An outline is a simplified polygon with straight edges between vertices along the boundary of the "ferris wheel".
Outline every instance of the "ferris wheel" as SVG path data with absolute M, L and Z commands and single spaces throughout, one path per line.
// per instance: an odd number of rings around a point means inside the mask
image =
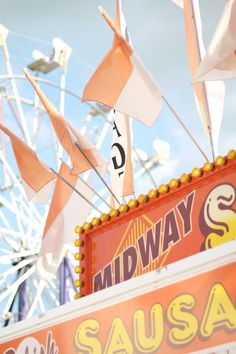
M 12 130 L 37 152 L 39 156 L 50 162 L 54 168 L 58 168 L 62 158 L 66 159 L 65 153 L 57 141 L 53 132 L 48 118 L 37 96 L 33 93 L 21 72 L 22 67 L 27 66 L 62 114 L 68 114 L 76 123 L 82 133 L 87 135 L 99 149 L 103 151 L 109 156 L 109 141 L 107 137 L 110 132 L 114 113 L 101 105 L 86 104 L 82 105 L 80 95 L 70 85 L 67 80 L 71 61 L 73 68 L 76 61 L 71 49 L 61 38 L 54 38 L 51 45 L 10 32 L 6 27 L 0 25 L 0 121 Z M 41 245 L 42 235 L 48 211 L 49 205 L 36 205 L 29 202 L 26 196 L 14 159 L 8 139 L 0 131 L 0 284 L 0 327 L 4 327 L 11 323 L 43 313 L 49 309 L 73 300 L 76 291 L 74 287 L 73 252 L 73 246 L 68 251 L 57 273 L 50 282 L 42 282 L 35 273 L 35 262 Z M 139 148 L 134 148 L 135 179 L 140 178 L 146 173 L 150 181 L 150 186 L 157 187 L 151 171 L 169 156 L 169 144 L 155 139 L 153 143 L 153 154 L 149 156 Z M 29 53 L 37 44 L 44 51 L 33 50 L 33 58 L 24 56 L 24 47 Z M 104 204 L 96 195 L 92 203 L 104 212 Z M 104 199 L 109 197 L 106 188 L 99 184 L 99 193 Z M 17 56 L 14 49 L 16 45 L 17 49 Z

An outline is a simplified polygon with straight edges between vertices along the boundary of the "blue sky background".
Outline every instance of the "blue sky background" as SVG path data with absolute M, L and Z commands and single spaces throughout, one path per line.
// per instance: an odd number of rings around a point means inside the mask
M 49 1 L 10 0 L 1 2 L 1 23 L 11 31 L 8 42 L 15 73 L 21 73 L 21 68 L 32 61 L 31 53 L 33 49 L 41 49 L 47 56 L 50 52 L 52 38 L 56 36 L 60 37 L 73 48 L 73 54 L 69 64 L 69 70 L 67 78 L 67 87 L 80 94 L 93 71 L 111 46 L 112 38 L 112 33 L 98 11 L 98 5 L 102 5 L 113 18 L 115 14 L 115 0 L 87 0 Z M 123 8 L 132 41 L 137 53 L 159 84 L 166 96 L 210 159 L 211 157 L 210 146 L 205 135 L 195 104 L 187 60 L 183 16 L 182 10 L 169 0 L 123 0 Z M 163 102 L 163 111 L 150 130 L 138 122 L 134 122 L 134 146 L 151 154 L 154 152 L 152 142 L 156 138 L 169 142 L 171 151 L 169 162 L 153 171 L 157 183 L 167 182 L 174 177 L 178 177 L 184 172 L 190 172 L 194 166 L 203 166 L 204 159 Z M 220 138 L 219 153 L 224 155 L 235 146 L 235 140 L 236 122 L 235 118 L 236 106 L 236 90 L 235 81 L 231 80 L 226 83 L 226 93 L 224 115 Z M 224 0 L 200 0 L 204 40 L 207 46 L 224 6 Z M 66 105 L 66 116 L 74 122 L 77 127 L 81 127 L 84 114 L 87 109 L 86 105 L 79 104 L 72 98 L 67 98 Z M 152 187 L 148 177 L 144 177 L 145 180 L 136 181 L 136 194 L 147 191 Z M 25 90 L 27 96 L 33 97 L 33 92 L 26 82 L 18 81 L 20 90 Z M 59 99 L 57 90 L 51 90 L 47 88 L 49 96 L 57 103 Z M 109 147 L 111 136 L 109 135 L 103 150 L 104 154 L 109 158 Z M 43 141 L 51 138 L 47 134 L 47 122 L 41 133 Z M 59 76 L 56 71 L 45 78 L 59 82 Z M 4 64 L 0 63 L 1 75 L 4 71 Z M 35 41 L 28 37 L 35 37 L 42 41 Z M 17 34 L 25 34 L 25 38 Z

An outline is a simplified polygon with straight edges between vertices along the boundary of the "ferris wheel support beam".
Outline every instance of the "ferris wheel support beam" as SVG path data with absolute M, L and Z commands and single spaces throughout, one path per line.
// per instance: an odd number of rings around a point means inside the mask
M 100 108 L 96 105 L 89 102 L 84 102 L 84 106 L 85 105 L 91 108 L 96 114 L 101 116 L 105 119 L 107 120 L 107 117 L 103 109 Z M 35 77 L 34 75 L 33 79 L 39 83 L 43 83 L 60 90 L 60 85 L 52 81 L 43 78 Z M 0 80 L 7 80 L 16 79 L 14 80 L 20 79 L 27 80 L 25 76 L 25 75 L 12 74 L 11 76 L 7 75 L 0 75 Z M 69 89 L 65 88 L 65 92 L 81 102 L 82 102 L 82 97 L 74 91 L 73 91 Z M 32 99 L 31 101 L 28 102 L 32 102 Z
M 28 270 L 20 277 L 10 286 L 4 291 L 1 293 L 0 298 L 0 302 L 4 300 L 8 295 L 15 291 L 17 291 L 18 287 L 27 279 L 35 272 L 35 266 L 33 266 Z
M 39 129 L 39 124 L 41 120 L 39 118 L 39 105 L 40 101 L 38 96 L 35 92 L 34 97 L 33 104 L 35 112 L 35 114 L 33 118 L 33 129 L 32 142 L 33 148 L 36 148 L 36 142 L 37 136 Z M 38 72 L 36 72 L 36 76 L 38 76 Z
M 45 281 L 42 280 L 41 279 L 37 288 L 37 293 L 31 306 L 26 317 L 26 319 L 30 318 L 33 315 L 36 308 L 38 304 L 42 293 L 45 287 Z
M 155 189 L 156 187 L 157 189 L 157 185 L 150 171 L 146 166 L 145 162 L 142 160 L 139 154 L 137 149 L 133 149 L 136 156 L 141 166 L 144 170 L 144 171 L 149 177 L 151 182 Z
M 67 277 L 66 266 L 66 262 L 64 257 L 59 268 L 60 285 L 59 290 L 59 299 L 60 305 L 62 305 L 66 303 L 67 301 L 66 281 Z
M 13 72 L 10 60 L 10 57 L 7 45 L 6 40 L 8 34 L 8 30 L 2 26 L 0 28 L 0 45 L 2 46 L 3 52 L 5 59 L 6 64 L 7 72 L 10 78 L 11 83 L 14 95 L 16 99 L 16 103 L 19 115 L 20 123 L 20 127 L 22 130 L 25 137 L 26 141 L 29 146 L 32 146 L 31 138 L 27 127 L 24 114 L 17 87 L 15 80 L 13 77 Z
M 66 77 L 66 73 L 64 69 L 62 67 L 61 71 L 60 80 L 60 99 L 59 110 L 62 116 L 64 116 L 65 108 L 65 89 Z M 57 166 L 59 170 L 59 168 L 60 162 L 63 157 L 63 148 L 59 142 L 57 138 L 56 140 L 57 156 Z
M 14 288 L 8 299 L 6 304 L 3 310 L 3 316 L 6 316 L 9 312 L 10 314 L 10 309 L 12 309 L 17 293 L 18 288 Z M 6 322 L 4 324 L 6 327 Z M 8 318 L 9 320 L 9 317 Z
M 40 297 L 39 300 L 39 305 L 41 313 L 47 312 L 46 311 L 46 309 L 42 300 L 42 297 Z M 36 290 L 38 291 L 38 283 L 35 278 L 34 280 L 33 278 L 33 284 Z
M 8 242 L 8 243 L 12 248 L 14 250 L 17 252 L 19 251 L 19 246 L 17 242 L 11 237 L 14 237 L 12 233 L 11 235 L 10 232 L 6 232 L 6 229 L 2 228 L 0 228 L 0 238 L 1 238 Z
M 18 299 L 19 297 L 18 304 L 18 321 L 25 319 L 26 315 L 26 280 L 28 279 L 26 279 L 19 285 L 18 292 Z M 29 269 L 29 266 L 26 266 L 22 268 L 21 271 L 23 274 Z M 18 278 L 20 275 L 20 270 L 19 273 Z
M 22 258 L 30 256 L 35 255 L 37 254 L 39 250 L 26 250 L 18 252 L 3 256 L 0 256 L 0 260 L 1 264 L 7 264 L 12 263 L 15 259 Z M 0 297 L 1 299 L 1 294 Z
M 8 276 L 15 273 L 15 272 L 28 265 L 29 265 L 34 262 L 35 258 L 34 256 L 34 258 L 24 259 L 19 262 L 18 263 L 18 264 L 10 268 L 5 272 L 4 273 L 0 278 L 0 284 L 1 284 L 6 280 L 7 276 Z
M 81 134 L 85 135 L 87 131 L 88 125 L 88 124 L 92 118 L 92 114 L 90 113 L 88 113 L 85 118 L 84 121 L 84 123 L 81 129 Z
M 27 215 L 24 214 L 26 213 L 21 212 L 17 207 L 15 203 L 11 203 L 5 198 L 1 195 L 0 196 L 0 203 L 15 215 L 16 215 L 16 218 L 19 218 L 25 224 L 33 222 L 30 220 L 29 219 Z M 37 230 L 37 226 L 36 224 L 32 224 L 33 228 Z M 21 236 L 25 238 L 26 238 L 25 233 Z
M 76 278 L 75 275 L 73 268 L 69 259 L 69 258 L 66 257 L 65 259 L 69 274 L 70 274 L 70 278 L 72 282 L 72 285 L 75 291 L 77 292 L 77 288 L 75 286 L 74 282 Z

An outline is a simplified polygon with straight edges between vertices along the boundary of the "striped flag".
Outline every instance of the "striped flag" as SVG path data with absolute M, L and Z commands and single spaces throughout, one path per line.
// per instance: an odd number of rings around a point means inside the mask
M 52 183 L 55 178 L 55 176 L 50 170 L 37 156 L 36 152 L 34 151 L 25 143 L 7 128 L 4 125 L 0 124 L 0 129 L 10 138 L 14 154 L 22 179 L 23 186 L 25 190 L 27 196 L 30 201 L 34 202 L 47 203 L 52 187 Z
M 93 101 L 107 105 L 115 110 L 137 119 L 149 127 L 153 124 L 155 120 L 161 111 L 161 104 L 160 99 L 162 95 L 161 90 L 135 53 L 132 47 L 122 35 L 120 31 L 103 9 L 101 11 L 103 16 L 114 32 L 115 34 L 115 39 L 111 48 L 88 82 L 84 90 L 82 100 L 85 101 Z
M 57 270 L 66 252 L 73 242 L 74 234 L 74 228 L 76 224 L 84 222 L 90 210 L 90 205 L 83 200 L 76 192 L 59 178 L 58 179 L 54 191 L 45 226 L 41 248 L 36 263 L 36 273 L 43 279 L 50 280 Z M 93 198 L 93 193 L 82 180 L 77 180 L 77 176 L 71 174 L 71 169 L 64 163 L 62 163 L 60 169 L 59 174 L 73 186 L 77 189 L 90 200 Z
M 217 81 L 218 82 L 196 83 L 193 84 L 194 93 L 197 107 L 200 116 L 206 133 L 209 139 L 212 139 L 213 151 L 217 154 L 219 136 L 223 113 L 225 88 L 223 82 Z M 183 7 L 185 22 L 185 26 L 187 47 L 190 69 L 192 77 L 194 77 L 205 53 L 205 48 L 203 43 L 201 18 L 198 0 L 184 0 L 182 4 L 178 4 Z
M 111 188 L 117 197 L 123 197 L 132 194 L 134 190 L 133 172 L 132 163 L 131 131 L 132 119 L 128 116 L 115 110 L 115 116 L 113 124 L 112 137 L 112 143 L 111 147 L 112 157 L 111 162 L 109 166 L 111 177 Z M 116 5 L 116 25 L 119 29 L 130 45 L 132 45 L 129 34 L 127 28 L 125 19 L 122 10 L 121 4 L 121 0 L 117 0 Z M 115 199 L 111 205 L 116 206 Z M 113 44 L 117 39 L 115 34 Z
M 60 143 L 68 154 L 71 160 L 72 166 L 72 174 L 77 175 L 88 170 L 92 168 L 90 163 L 88 161 L 83 155 L 75 144 L 76 142 L 81 147 L 85 154 L 103 176 L 107 166 L 107 161 L 95 146 L 82 134 L 70 123 L 62 116 L 56 108 L 49 100 L 45 95 L 28 71 L 24 70 L 26 76 L 38 95 L 42 103 L 50 118 L 53 127 L 58 138 Z
M 214 34 L 210 44 L 204 57 L 196 73 L 195 78 L 196 81 L 219 80 L 224 80 L 229 79 L 236 78 L 236 0 L 227 0 L 225 6 L 223 13 Z

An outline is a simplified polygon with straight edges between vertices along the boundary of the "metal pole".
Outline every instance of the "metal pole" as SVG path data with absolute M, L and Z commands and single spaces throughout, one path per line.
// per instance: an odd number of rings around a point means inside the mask
M 108 190 L 113 196 L 116 200 L 119 205 L 120 205 L 120 202 L 119 201 L 106 182 L 103 177 L 102 177 L 93 163 L 88 157 L 81 146 L 77 143 L 79 142 L 75 142 L 75 144 L 85 158 L 89 163 L 93 169 L 104 184 Z
M 84 196 L 71 184 L 62 176 L 58 173 L 52 168 L 49 169 L 66 184 L 72 189 L 83 199 L 94 208 L 101 214 L 103 213 Z
M 60 101 L 59 110 L 62 116 L 64 116 L 65 106 L 65 89 L 66 75 L 64 65 L 65 67 L 66 63 L 64 63 L 65 58 L 63 61 L 63 65 L 61 69 L 60 86 Z M 57 160 L 58 166 L 59 168 L 60 161 L 63 157 L 63 148 L 60 143 L 61 142 L 57 141 Z M 62 53 L 63 57 L 65 57 L 65 54 Z
M 179 123 L 185 131 L 190 138 L 194 144 L 195 145 L 206 160 L 206 161 L 210 161 L 209 160 L 206 155 L 201 148 L 197 142 L 189 131 L 180 118 L 176 112 L 170 104 L 165 97 L 166 96 L 162 96 L 162 98 Z
M 20 284 L 18 291 L 19 295 L 18 312 L 18 320 L 20 321 L 25 319 L 26 315 L 26 279 L 24 282 Z M 26 272 L 28 267 L 27 266 L 22 269 L 21 270 L 23 274 Z M 17 274 L 20 275 L 20 272 Z
M 78 177 L 91 191 L 96 195 L 110 208 L 110 206 L 104 198 L 91 186 L 83 179 L 81 178 L 83 177 L 78 176 Z
M 65 258 L 63 258 L 62 262 L 59 269 L 60 279 L 59 297 L 60 306 L 66 303 L 66 267 Z
M 211 118 L 210 110 L 209 108 L 208 99 L 205 82 L 201 82 L 197 84 L 200 84 L 203 100 L 204 107 L 204 111 L 206 116 L 207 122 L 207 127 L 209 134 L 211 148 L 213 159 L 214 161 L 215 159 L 215 155 L 212 137 Z M 193 29 L 195 42 L 197 50 L 198 61 L 198 65 L 201 63 L 202 59 L 202 54 L 200 49 L 198 31 L 197 25 L 195 17 L 195 12 L 192 0 L 190 2 L 192 13 Z
M 66 256 L 65 259 L 65 263 L 67 267 L 72 283 L 72 285 L 76 293 L 77 289 L 75 286 L 74 282 L 75 278 L 75 274 L 73 270 L 72 266 L 68 258 Z
M 41 122 L 41 120 L 39 120 L 39 98 L 37 94 L 35 92 L 34 99 L 33 103 L 35 112 L 33 119 L 33 131 L 32 144 L 35 149 L 36 146 L 36 142 L 37 136 L 39 129 L 39 122 Z M 38 77 L 39 72 L 37 72 L 34 74 Z

